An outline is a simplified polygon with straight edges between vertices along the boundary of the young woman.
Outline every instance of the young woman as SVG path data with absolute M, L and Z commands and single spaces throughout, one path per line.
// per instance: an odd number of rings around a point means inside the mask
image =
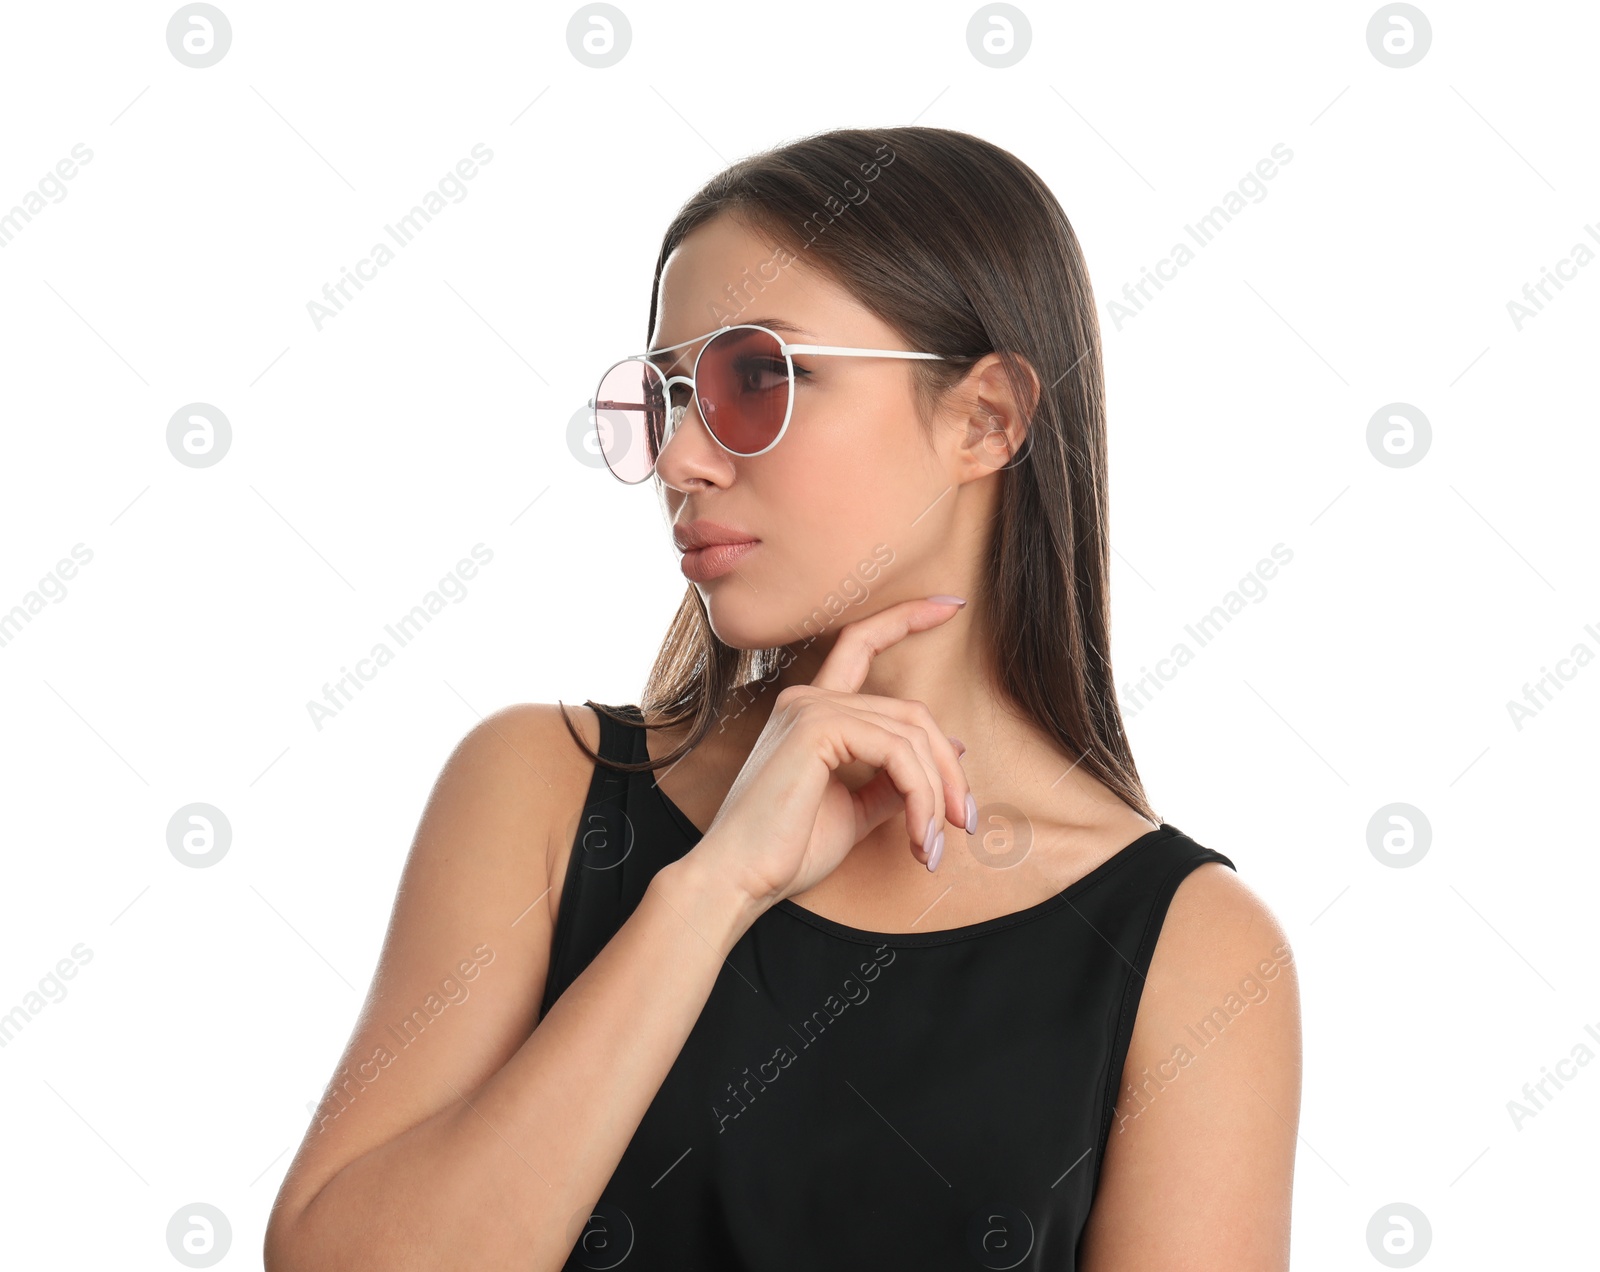
M 448 761 L 419 824 L 367 1006 L 278 1198 L 265 1243 L 268 1269 L 685 1269 L 1081 1268 L 1092 1272 L 1268 1272 L 1286 1268 L 1301 1069 L 1297 977 L 1282 929 L 1225 857 L 1157 818 L 1146 799 L 1119 716 L 1109 655 L 1107 470 L 1102 369 L 1092 290 L 1072 227 L 1039 177 L 1006 151 L 964 133 L 917 127 L 816 135 L 733 165 L 683 206 L 661 245 L 644 354 L 609 359 L 593 403 L 601 449 L 615 476 L 659 491 L 691 584 L 637 707 L 518 705 L 472 729 Z

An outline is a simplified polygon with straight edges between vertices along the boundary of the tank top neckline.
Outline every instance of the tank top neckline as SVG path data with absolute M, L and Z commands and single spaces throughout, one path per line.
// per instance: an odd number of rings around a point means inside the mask
M 853 942 L 878 946 L 912 947 L 939 944 L 983 936 L 1041 918 L 1070 903 L 1072 898 L 1128 864 L 1142 848 L 1160 838 L 1183 833 L 1164 821 L 1157 828 L 1150 829 L 1055 894 L 1021 910 L 953 928 L 920 932 L 886 933 L 866 930 L 840 923 L 809 910 L 784 897 L 773 908 L 834 937 Z M 689 838 L 691 848 L 704 834 L 653 779 L 646 783 L 663 809 Z

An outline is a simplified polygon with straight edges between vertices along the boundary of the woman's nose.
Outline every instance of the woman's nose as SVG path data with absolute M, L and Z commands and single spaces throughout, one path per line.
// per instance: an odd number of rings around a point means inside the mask
M 691 401 L 673 405 L 668 409 L 668 429 L 657 457 L 657 473 L 668 486 L 684 488 L 697 480 L 713 482 L 726 480 L 729 472 L 728 456 L 706 430 L 695 403 Z

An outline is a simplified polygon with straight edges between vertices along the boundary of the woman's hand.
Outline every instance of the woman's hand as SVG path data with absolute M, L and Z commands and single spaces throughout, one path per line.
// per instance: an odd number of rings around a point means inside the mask
M 690 854 L 736 885 L 751 901 L 765 906 L 810 888 L 833 871 L 859 840 L 896 813 L 903 811 L 914 858 L 933 869 L 942 850 L 944 822 L 967 824 L 970 789 L 955 746 L 923 703 L 857 693 L 875 656 L 909 635 L 945 622 L 960 608 L 955 603 L 922 599 L 901 603 L 844 626 L 812 684 L 786 687 L 776 696 L 771 714 L 717 814 Z M 838 769 L 858 760 L 880 771 L 854 793 L 837 778 Z

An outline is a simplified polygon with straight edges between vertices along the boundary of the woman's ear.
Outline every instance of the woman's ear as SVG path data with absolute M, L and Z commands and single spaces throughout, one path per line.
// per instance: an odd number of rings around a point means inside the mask
M 1026 397 L 1019 400 L 1001 354 L 992 352 L 979 360 L 954 392 L 953 399 L 962 403 L 960 421 L 964 430 L 960 444 L 959 459 L 965 467 L 961 477 L 969 481 L 1009 466 L 1023 454 L 1040 394 L 1040 380 L 1027 359 L 1015 354 L 1010 365 L 1021 374 L 1027 388 Z

